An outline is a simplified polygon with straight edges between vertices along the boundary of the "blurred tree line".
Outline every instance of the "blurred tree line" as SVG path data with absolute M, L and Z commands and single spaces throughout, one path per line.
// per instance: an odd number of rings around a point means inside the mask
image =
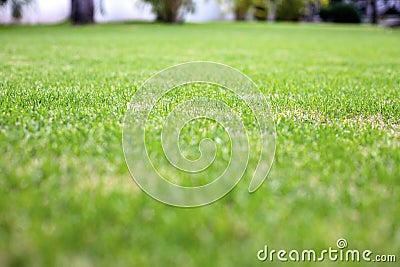
M 304 20 L 312 22 L 317 18 L 329 22 L 352 23 L 360 23 L 362 17 L 366 17 L 371 22 L 376 24 L 378 19 L 377 4 L 379 0 L 233 0 L 235 4 L 234 8 L 236 20 L 244 20 L 248 18 L 249 12 L 253 12 L 254 19 L 261 20 L 296 21 Z M 390 0 L 380 0 L 380 4 L 390 6 Z
M 250 18 L 261 21 L 267 20 L 290 21 L 314 21 L 316 17 L 329 22 L 352 23 L 357 23 L 361 22 L 361 16 L 368 17 L 370 22 L 376 24 L 378 20 L 377 3 L 389 5 L 392 1 L 388 0 L 216 0 L 223 4 L 229 3 L 232 7 L 236 21 L 246 20 Z M 143 2 L 148 3 L 152 6 L 152 10 L 158 21 L 169 23 L 183 22 L 183 18 L 186 13 L 194 12 L 195 8 L 194 0 L 142 0 Z M 71 13 L 70 17 L 73 24 L 87 24 L 94 23 L 94 16 L 95 4 L 94 0 L 71 0 Z M 35 0 L 0 0 L 0 6 L 7 4 L 11 5 L 12 16 L 17 19 L 22 17 L 22 7 L 29 4 Z M 104 0 L 98 0 L 96 3 L 103 14 L 104 11 Z M 387 9 L 400 13 L 394 6 Z
M 71 0 L 71 13 L 70 17 L 73 24 L 85 24 L 94 23 L 94 0 Z M 23 7 L 28 5 L 34 2 L 34 0 L 0 0 L 0 6 L 4 6 L 9 3 L 11 10 L 11 14 L 13 18 L 18 20 L 22 17 L 22 13 Z M 104 1 L 100 0 L 100 5 L 103 6 L 103 2 Z
M 4 6 L 9 3 L 11 6 L 12 17 L 16 19 L 20 19 L 22 16 L 22 10 L 23 6 L 30 4 L 33 1 L 31 0 L 0 0 L 0 6 Z

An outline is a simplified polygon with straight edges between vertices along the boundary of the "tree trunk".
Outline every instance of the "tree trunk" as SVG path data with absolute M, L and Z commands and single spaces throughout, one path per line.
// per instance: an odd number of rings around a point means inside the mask
M 238 21 L 245 21 L 246 19 L 247 13 L 247 9 L 246 12 L 240 9 L 236 9 L 234 13 L 235 13 L 235 20 Z
M 373 24 L 377 24 L 377 9 L 376 0 L 371 0 L 371 6 L 372 10 L 371 15 L 371 23 Z
M 164 0 L 163 2 L 164 4 L 162 18 L 163 16 L 163 21 L 167 23 L 174 23 L 178 22 L 179 10 L 182 4 L 182 1 L 178 0 Z
M 71 18 L 73 25 L 89 24 L 94 23 L 94 4 L 93 0 L 71 0 Z

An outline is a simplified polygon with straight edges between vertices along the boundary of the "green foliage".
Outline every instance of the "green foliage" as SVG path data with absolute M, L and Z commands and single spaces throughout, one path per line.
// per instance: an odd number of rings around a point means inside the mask
M 259 21 L 263 21 L 267 20 L 268 16 L 268 6 L 266 0 L 254 0 L 252 4 L 254 9 L 254 11 L 253 15 L 255 19 Z
M 193 0 L 143 0 L 152 5 L 152 10 L 157 16 L 156 20 L 159 21 L 169 23 L 182 22 L 182 15 L 188 12 L 193 12 L 195 7 Z
M 343 237 L 349 241 L 349 249 L 368 249 L 376 253 L 396 254 L 400 249 L 399 227 L 400 217 L 400 62 L 399 31 L 363 25 L 340 25 L 241 23 L 171 25 L 126 23 L 98 25 L 94 27 L 46 26 L 1 26 L 0 40 L 2 48 L 0 57 L 0 266 L 142 266 L 228 267 L 235 266 L 290 266 L 315 267 L 316 262 L 279 263 L 257 263 L 257 251 L 268 245 L 272 249 L 319 249 L 336 248 L 336 239 Z M 253 79 L 263 92 L 272 109 L 277 133 L 277 147 L 274 165 L 268 178 L 259 191 L 249 195 L 247 189 L 250 178 L 246 176 L 230 194 L 212 205 L 194 209 L 180 209 L 164 205 L 150 198 L 135 185 L 126 166 L 121 146 L 121 130 L 128 103 L 139 86 L 154 73 L 174 64 L 201 59 L 220 62 L 237 68 Z M 325 267 L 350 267 L 367 265 L 344 261 L 316 264 Z M 187 90 L 184 96 L 171 94 L 172 99 L 189 98 L 192 92 Z M 200 131 L 184 137 L 190 140 L 201 137 Z M 239 107 L 236 99 L 227 97 L 226 102 Z M 149 127 L 163 126 L 155 121 Z M 388 263 L 383 266 L 399 266 Z
M 252 0 L 234 0 L 234 10 L 235 18 L 237 21 L 241 21 L 246 20 L 247 15 L 249 10 L 252 5 Z
M 304 1 L 302 0 L 282 0 L 277 9 L 276 19 L 279 21 L 298 21 L 301 19 L 304 6 Z
M 355 7 L 351 4 L 338 3 L 334 3 L 330 5 L 331 6 L 321 8 L 320 12 L 320 16 L 322 20 L 330 22 L 343 23 L 359 23 L 361 22 L 361 18 L 359 13 Z

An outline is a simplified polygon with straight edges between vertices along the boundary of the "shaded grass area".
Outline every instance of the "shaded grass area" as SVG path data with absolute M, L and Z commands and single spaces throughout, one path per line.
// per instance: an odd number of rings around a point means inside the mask
M 36 27 L 0 27 L 0 34 L 0 153 L 0 266 L 253 266 L 271 264 L 257 262 L 256 253 L 266 244 L 275 249 L 324 249 L 335 246 L 338 238 L 346 238 L 351 249 L 370 249 L 376 254 L 396 254 L 400 259 L 400 169 L 400 36 L 398 31 L 362 26 L 251 24 L 164 25 L 152 24 L 97 25 L 92 27 L 46 26 Z M 152 74 L 174 64 L 195 60 L 207 60 L 219 62 L 235 67 L 253 79 L 263 92 L 271 105 L 278 135 L 275 163 L 268 179 L 255 194 L 247 194 L 248 179 L 244 179 L 228 196 L 209 206 L 193 209 L 172 208 L 155 201 L 139 190 L 130 177 L 123 156 L 121 144 L 121 128 L 127 105 L 137 88 Z M 339 264 L 326 261 L 321 266 L 335 266 Z

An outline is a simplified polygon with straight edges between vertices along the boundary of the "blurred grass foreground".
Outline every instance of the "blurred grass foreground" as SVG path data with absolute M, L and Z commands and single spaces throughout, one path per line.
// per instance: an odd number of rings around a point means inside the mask
M 63 26 L 0 26 L 0 33 L 0 266 L 259 266 L 286 264 L 277 262 L 265 263 L 257 261 L 257 251 L 267 245 L 275 249 L 323 249 L 334 247 L 338 238 L 347 238 L 350 248 L 400 255 L 400 35 L 400 31 L 367 26 L 304 24 L 229 23 L 194 25 L 171 25 L 126 23 L 77 27 Z M 275 162 L 268 179 L 255 194 L 247 194 L 248 179 L 244 180 L 227 196 L 214 204 L 194 209 L 173 208 L 155 201 L 140 190 L 131 179 L 124 160 L 121 144 L 121 128 L 128 103 L 139 86 L 151 75 L 171 65 L 194 60 L 206 60 L 224 63 L 238 69 L 253 79 L 270 103 L 278 135 Z M 357 263 L 322 262 L 321 266 L 353 266 Z M 296 263 L 308 267 L 314 263 Z

